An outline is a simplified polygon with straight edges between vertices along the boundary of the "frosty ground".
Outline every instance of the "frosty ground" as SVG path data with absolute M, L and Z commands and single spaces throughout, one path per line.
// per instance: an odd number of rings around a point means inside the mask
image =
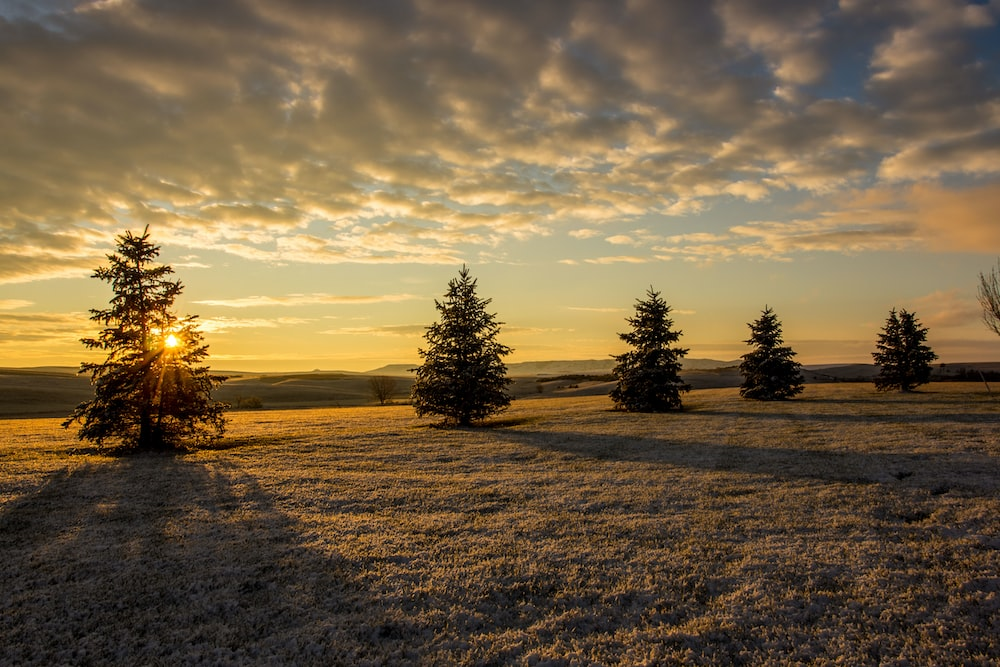
M 443 429 L 404 406 L 236 412 L 220 448 L 178 456 L 150 455 L 116 458 L 89 452 L 67 453 L 79 444 L 52 419 L 0 420 L 0 663 L 7 664 L 741 664 L 995 664 L 1000 658 L 1000 400 L 979 385 L 941 382 L 913 395 L 875 393 L 870 384 L 808 385 L 800 400 L 778 403 L 743 402 L 734 388 L 694 390 L 681 414 L 641 415 L 613 412 L 606 396 L 521 399 L 487 428 Z

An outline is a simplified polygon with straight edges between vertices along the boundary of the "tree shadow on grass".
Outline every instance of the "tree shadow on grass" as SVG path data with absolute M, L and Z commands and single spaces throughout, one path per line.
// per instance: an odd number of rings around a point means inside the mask
M 421 423 L 410 428 L 458 432 L 464 431 L 472 433 L 481 432 L 487 432 L 493 429 L 502 429 L 542 422 L 545 418 L 535 415 L 522 415 L 518 416 L 507 416 L 493 417 L 463 425 L 452 422 L 440 421 Z
M 869 424 L 889 423 L 904 424 L 966 423 L 971 424 L 992 424 L 1000 428 L 1000 414 L 984 414 L 980 412 L 956 411 L 938 411 L 916 412 L 904 415 L 888 410 L 848 410 L 832 412 L 805 412 L 789 406 L 783 409 L 779 402 L 751 412 L 743 410 L 705 409 L 694 408 L 688 412 L 695 414 L 716 417 L 747 418 L 769 422 L 776 421 L 794 421 L 799 423 L 814 422 L 818 424 L 840 424 L 844 423 Z
M 815 448 L 798 448 L 786 446 L 745 446 L 737 443 L 672 439 L 669 434 L 658 437 L 638 437 L 580 432 L 553 432 L 526 430 L 510 430 L 505 436 L 524 445 L 540 450 L 558 451 L 600 461 L 632 461 L 710 471 L 727 471 L 772 477 L 776 479 L 812 479 L 831 482 L 895 484 L 904 481 L 908 486 L 926 489 L 937 495 L 955 489 L 974 495 L 996 494 L 1000 487 L 1000 460 L 986 452 L 951 452 L 933 453 L 906 451 L 862 451 L 837 447 Z
M 589 646 L 594 662 L 617 663 L 615 649 L 633 628 L 653 646 L 667 638 L 703 662 L 739 655 L 765 660 L 752 623 L 737 636 L 708 622 L 719 614 L 718 599 L 738 582 L 710 558 L 689 562 L 669 557 L 669 527 L 651 528 L 652 550 L 666 554 L 655 582 L 640 561 L 628 576 L 644 582 L 618 591 L 611 576 L 629 560 L 602 550 L 598 538 L 626 550 L 615 535 L 601 538 L 586 523 L 576 522 L 565 551 L 538 550 L 537 541 L 553 541 L 552 530 L 565 531 L 566 515 L 526 525 L 519 514 L 501 515 L 502 498 L 487 501 L 497 512 L 477 516 L 456 512 L 449 495 L 435 505 L 411 491 L 412 499 L 375 507 L 365 491 L 343 492 L 372 518 L 370 545 L 351 561 L 280 508 L 268 492 L 234 463 L 219 458 L 207 464 L 190 457 L 143 455 L 87 464 L 53 474 L 43 487 L 0 511 L 0 664 L 47 664 L 483 664 L 527 662 L 527 653 L 559 645 L 566 652 L 552 663 L 570 664 Z M 528 446 L 558 448 L 586 457 L 607 438 L 565 432 L 566 441 L 554 442 L 552 434 L 511 429 L 506 433 Z M 661 447 L 660 440 L 611 439 L 617 458 L 644 458 L 643 446 Z M 702 616 L 711 632 L 679 628 L 681 623 Z M 392 537 L 375 534 L 376 519 L 399 527 Z M 812 627 L 799 625 L 793 638 L 817 642 Z M 794 592 L 783 567 L 773 586 Z M 735 617 L 757 622 L 755 606 L 745 611 L 736 606 Z M 468 576 L 451 580 L 449 573 L 462 562 Z M 464 550 L 471 544 L 489 546 L 471 557 Z M 403 554 L 392 553 L 394 539 L 405 544 Z M 788 643 L 788 629 L 779 622 L 781 641 Z M 461 541 L 462 532 L 478 533 L 478 539 Z
M 761 401 L 738 398 L 723 403 L 713 402 L 702 404 L 695 397 L 686 403 L 684 413 L 709 416 L 728 416 L 767 420 L 790 419 L 802 421 L 854 423 L 886 422 L 921 423 L 941 421 L 992 423 L 1000 426 L 1000 403 L 992 397 L 914 391 L 906 393 L 883 393 L 873 391 L 870 396 L 805 396 L 776 401 Z
M 405 641 L 416 628 L 381 622 L 370 593 L 359 582 L 356 565 L 339 556 L 335 549 L 312 546 L 293 518 L 277 510 L 255 480 L 219 461 L 211 466 L 172 455 L 140 455 L 88 464 L 54 474 L 34 493 L 6 506 L 0 514 L 0 591 L 0 664 L 171 664 L 205 662 L 211 664 L 279 663 L 283 664 L 383 662 L 387 657 L 406 658 Z

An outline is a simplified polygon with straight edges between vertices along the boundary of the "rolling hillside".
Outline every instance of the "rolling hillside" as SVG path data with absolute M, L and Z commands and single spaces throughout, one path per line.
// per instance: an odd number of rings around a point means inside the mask
M 370 378 L 379 375 L 398 378 L 393 402 L 406 402 L 412 378 L 407 363 L 380 367 L 364 373 L 344 371 L 316 371 L 300 373 L 270 373 L 222 371 L 229 379 L 214 395 L 234 407 L 295 408 L 364 406 L 374 403 L 369 386 Z M 92 396 L 89 378 L 77 374 L 74 368 L 46 367 L 42 368 L 0 368 L 0 418 L 23 417 L 56 417 L 68 415 L 77 404 Z M 567 361 L 510 363 L 508 372 L 515 381 L 510 390 L 517 399 L 545 396 L 589 396 L 609 393 L 613 385 L 610 375 L 612 365 L 609 360 Z M 742 381 L 735 361 L 686 359 L 682 379 L 696 389 L 738 387 Z M 847 382 L 870 382 L 877 369 L 869 364 L 807 366 L 802 370 L 807 383 Z M 931 380 L 958 380 L 995 383 L 1000 391 L 1000 362 L 938 365 Z

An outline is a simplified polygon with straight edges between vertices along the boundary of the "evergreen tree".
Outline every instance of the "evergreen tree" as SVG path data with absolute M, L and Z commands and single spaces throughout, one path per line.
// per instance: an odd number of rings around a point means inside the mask
M 469 269 L 463 265 L 458 278 L 450 280 L 444 302 L 434 300 L 441 320 L 428 327 L 425 336 L 427 348 L 418 350 L 424 364 L 415 369 L 415 381 L 411 391 L 412 403 L 418 415 L 436 414 L 460 425 L 468 425 L 506 409 L 512 399 L 505 388 L 511 383 L 503 358 L 513 350 L 497 341 L 501 323 L 485 309 L 492 299 L 481 299 L 476 295 L 477 281 L 470 276 Z
M 160 249 L 149 241 L 148 226 L 139 237 L 128 232 L 117 238 L 117 253 L 108 255 L 109 266 L 97 268 L 92 276 L 111 284 L 114 295 L 107 309 L 91 309 L 91 319 L 104 327 L 98 336 L 80 340 L 87 348 L 108 353 L 104 362 L 83 362 L 80 373 L 90 373 L 95 392 L 94 399 L 80 404 L 64 423 L 64 428 L 79 422 L 78 438 L 96 443 L 101 448 L 107 440 L 116 441 L 122 449 L 159 450 L 181 447 L 184 439 L 221 437 L 225 427 L 223 412 L 226 405 L 212 400 L 210 393 L 225 378 L 210 375 L 208 368 L 196 366 L 208 356 L 195 322 L 196 317 L 178 318 L 172 311 L 174 301 L 183 289 L 181 282 L 167 279 L 174 271 L 169 265 L 152 265 Z
M 754 349 L 744 354 L 739 369 L 744 378 L 743 383 L 740 388 L 740 394 L 743 398 L 762 400 L 777 400 L 786 399 L 798 394 L 803 390 L 803 378 L 800 372 L 802 366 L 793 359 L 795 353 L 790 347 L 782 346 L 783 341 L 780 323 L 773 310 L 766 306 L 760 318 L 752 323 L 748 323 L 751 333 L 750 339 L 744 341 Z
M 610 394 L 616 409 L 638 412 L 660 412 L 682 408 L 681 392 L 690 391 L 690 386 L 683 383 L 678 374 L 681 369 L 681 360 L 689 350 L 670 346 L 679 340 L 682 332 L 672 330 L 673 323 L 669 316 L 671 309 L 655 290 L 649 288 L 646 300 L 637 300 L 635 317 L 625 318 L 633 330 L 617 335 L 634 349 L 614 357 L 617 363 L 612 372 L 618 383 Z
M 921 326 L 915 315 L 902 308 L 898 313 L 892 309 L 886 323 L 877 338 L 876 349 L 872 354 L 875 364 L 881 368 L 874 381 L 878 391 L 897 389 L 906 393 L 917 386 L 928 382 L 931 374 L 931 362 L 938 357 L 925 343 L 928 329 Z

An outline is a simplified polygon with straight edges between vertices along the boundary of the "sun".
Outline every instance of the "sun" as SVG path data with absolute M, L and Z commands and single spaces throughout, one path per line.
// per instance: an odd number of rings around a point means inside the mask
M 164 340 L 164 346 L 169 349 L 175 348 L 180 345 L 180 341 L 175 335 L 171 333 Z

